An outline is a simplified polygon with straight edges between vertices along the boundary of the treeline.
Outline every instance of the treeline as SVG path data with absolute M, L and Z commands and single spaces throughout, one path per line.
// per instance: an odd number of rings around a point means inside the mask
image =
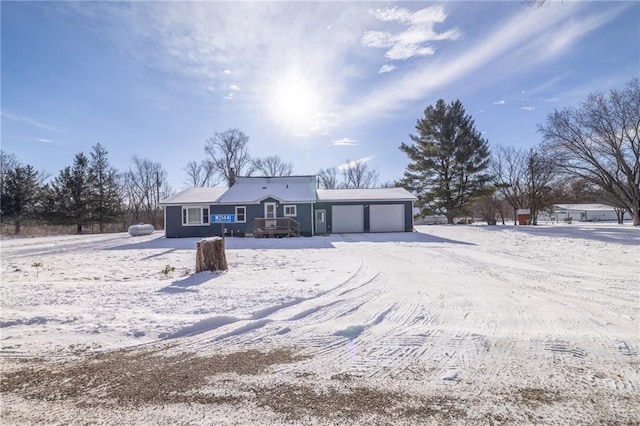
M 555 111 L 538 127 L 543 141 L 531 149 L 497 146 L 492 150 L 458 100 L 450 103 L 441 100 L 425 109 L 423 118 L 418 119 L 410 143 L 401 143 L 400 148 L 410 159 L 402 178 L 393 183 L 377 184 L 378 172 L 365 161 L 348 161 L 343 166 L 319 170 L 319 186 L 326 189 L 401 186 L 415 193 L 421 216 L 445 215 L 449 224 L 463 217 L 479 217 L 491 224 L 515 217 L 518 209 L 530 209 L 531 224 L 535 225 L 539 212 L 552 216 L 553 204 L 596 202 L 613 206 L 621 223 L 625 212 L 630 212 L 634 225 L 640 225 L 640 79 L 633 79 L 623 90 L 592 94 L 578 107 Z M 158 202 L 174 193 L 167 183 L 167 173 L 159 163 L 134 157 L 128 170 L 119 172 L 109 164 L 107 151 L 98 143 L 88 156 L 78 153 L 71 164 L 52 179 L 28 165 L 22 165 L 14 155 L 2 151 L 0 161 L 0 219 L 3 225 L 11 224 L 16 235 L 24 224 L 73 225 L 78 234 L 88 226 L 96 226 L 102 233 L 108 224 L 150 223 L 157 229 L 163 228 L 163 217 Z M 200 162 L 190 161 L 184 169 L 189 186 L 231 185 L 234 176 L 289 176 L 294 166 L 277 156 L 253 158 L 249 155 L 248 136 L 238 129 L 230 129 L 205 140 L 206 158 Z
M 511 216 L 515 221 L 517 209 L 530 209 L 531 224 L 535 225 L 539 213 L 553 214 L 553 204 L 596 202 L 613 206 L 621 224 L 625 212 L 630 212 L 635 226 L 640 225 L 640 80 L 634 78 L 623 90 L 591 94 L 580 106 L 557 111 L 549 115 L 545 123 L 537 126 L 543 141 L 533 148 L 525 150 L 499 146 L 491 153 L 488 143 L 476 129 L 473 119 L 467 114 L 459 100 L 448 104 L 442 100 L 426 108 L 424 118 L 418 120 L 416 126 L 417 134 L 411 136 L 412 144 L 403 143 L 400 148 L 410 159 L 403 179 L 396 183 L 411 190 L 418 196 L 417 205 L 422 216 L 445 215 L 449 224 L 462 217 L 480 217 L 492 224 Z
M 204 149 L 207 157 L 199 163 L 194 161 L 189 162 L 184 169 L 187 174 L 187 183 L 193 186 L 213 186 L 223 181 L 230 187 L 231 175 L 242 176 L 290 176 L 293 171 L 293 163 L 284 161 L 279 155 L 252 158 L 249 151 L 249 137 L 239 129 L 229 129 L 222 132 L 217 132 L 211 137 L 206 140 Z M 377 186 L 392 186 L 392 183 L 382 184 L 378 183 L 379 172 L 363 160 L 353 160 L 347 159 L 343 166 L 321 169 L 318 173 L 320 187 L 325 189 L 348 188 L 369 188 Z
M 171 190 L 167 184 L 167 174 L 159 164 L 147 159 L 132 158 L 133 165 L 124 172 L 120 172 L 110 165 L 107 151 L 98 143 L 88 156 L 81 152 L 74 157 L 72 165 L 66 167 L 51 179 L 43 172 L 37 171 L 30 165 L 24 165 L 12 154 L 1 151 L 0 156 L 0 217 L 3 225 L 12 224 L 14 234 L 19 234 L 24 224 L 37 225 L 74 225 L 76 233 L 82 233 L 87 226 L 96 226 L 101 233 L 108 224 L 121 223 L 123 228 L 128 223 L 148 222 L 158 228 L 162 228 L 162 215 L 157 206 L 158 200 L 171 194 Z

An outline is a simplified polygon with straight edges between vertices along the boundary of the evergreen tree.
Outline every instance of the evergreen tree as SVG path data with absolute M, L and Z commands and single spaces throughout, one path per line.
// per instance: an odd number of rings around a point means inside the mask
M 457 100 L 448 105 L 441 98 L 434 106 L 429 106 L 425 109 L 424 118 L 418 120 L 416 125 L 417 135 L 409 135 L 414 144 L 401 144 L 400 149 L 408 155 L 410 162 L 406 169 L 402 183 L 407 187 L 417 193 L 421 215 L 442 214 L 446 216 L 448 223 L 453 223 L 454 218 L 469 213 L 472 200 L 483 193 L 490 175 L 483 173 L 488 167 L 490 154 L 488 143 L 474 127 L 474 120 L 466 114 L 461 102 Z
M 89 166 L 89 180 L 91 188 L 90 203 L 90 208 L 92 217 L 99 226 L 100 232 L 104 232 L 104 225 L 108 223 L 112 223 L 118 220 L 122 215 L 121 204 L 121 198 L 119 194 L 119 190 L 118 175 L 116 169 L 110 166 L 107 156 L 108 152 L 98 143 L 93 149 Z
M 26 220 L 37 218 L 37 209 L 38 197 L 40 190 L 38 172 L 34 170 L 32 166 L 28 165 L 26 166 L 17 166 L 7 171 L 2 181 L 2 189 L 0 202 L 1 210 L 0 210 L 2 222 L 9 221 L 14 224 L 15 234 L 20 233 L 22 223 Z
M 54 216 L 58 223 L 67 224 L 75 224 L 77 234 L 82 233 L 82 226 L 91 222 L 91 211 L 92 189 L 91 179 L 89 171 L 89 162 L 87 158 L 82 152 L 75 156 L 73 166 L 64 168 L 55 179 L 52 186 L 53 195 L 55 199 L 55 205 Z

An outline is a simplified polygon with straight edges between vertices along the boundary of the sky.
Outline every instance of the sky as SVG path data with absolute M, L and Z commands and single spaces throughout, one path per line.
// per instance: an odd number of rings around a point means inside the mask
M 204 143 L 217 132 L 237 128 L 249 136 L 249 152 L 254 157 L 277 155 L 293 165 L 295 175 L 315 174 L 322 168 L 339 167 L 349 160 L 362 160 L 378 171 L 380 184 L 401 178 L 409 160 L 398 148 L 402 142 L 408 143 L 426 107 L 441 99 L 461 102 L 491 146 L 533 147 L 541 141 L 537 128 L 553 110 L 577 106 L 592 92 L 621 89 L 632 79 L 640 76 L 640 2 L 581 2 L 553 0 L 543 7 L 531 7 L 521 1 L 365 2 L 1 2 L 1 150 L 53 176 L 72 163 L 77 152 L 88 154 L 98 142 L 107 150 L 111 165 L 122 171 L 130 167 L 133 155 L 160 163 L 167 172 L 169 185 L 177 191 L 188 186 L 185 164 L 205 159 Z

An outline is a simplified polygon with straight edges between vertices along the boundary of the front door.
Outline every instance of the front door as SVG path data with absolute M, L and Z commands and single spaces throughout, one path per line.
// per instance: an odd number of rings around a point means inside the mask
M 322 210 L 316 210 L 315 213 L 315 230 L 316 234 L 325 234 L 326 232 L 326 212 L 323 208 Z
M 276 217 L 276 203 L 274 202 L 267 202 L 264 204 L 265 214 L 265 219 L 275 219 Z M 266 220 L 265 223 L 266 227 L 275 227 L 276 225 L 276 221 L 274 220 Z

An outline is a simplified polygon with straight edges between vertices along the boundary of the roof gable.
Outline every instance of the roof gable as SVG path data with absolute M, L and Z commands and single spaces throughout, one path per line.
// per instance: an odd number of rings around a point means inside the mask
M 316 176 L 287 176 L 285 177 L 237 177 L 233 186 L 218 199 L 218 203 L 225 204 L 258 203 L 267 198 L 274 198 L 281 202 L 300 203 L 311 203 L 316 201 Z

